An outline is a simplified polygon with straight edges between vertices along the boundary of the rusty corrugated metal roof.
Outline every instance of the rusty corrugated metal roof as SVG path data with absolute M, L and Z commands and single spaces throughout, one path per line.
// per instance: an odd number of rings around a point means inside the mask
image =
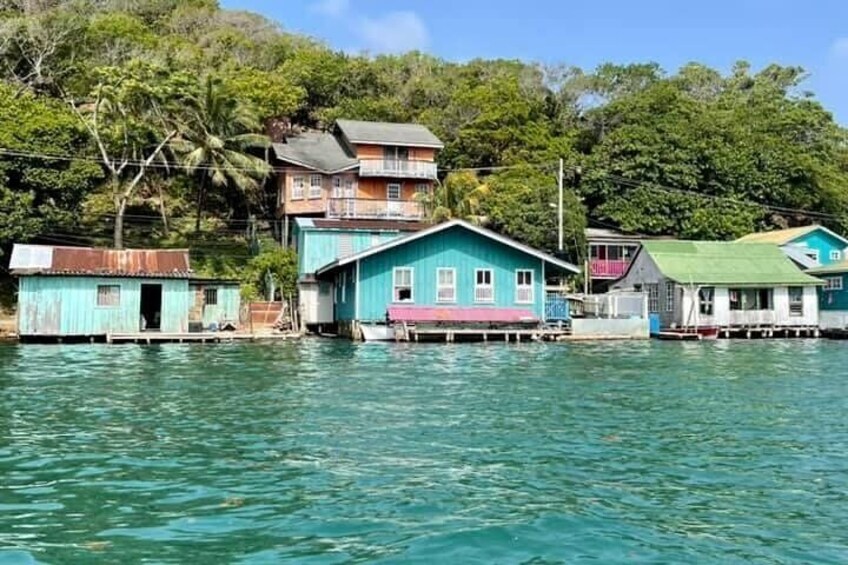
M 24 275 L 38 274 L 49 275 L 84 275 L 171 278 L 188 278 L 192 276 L 189 259 L 189 251 L 184 249 L 115 249 L 51 246 L 14 245 L 10 267 L 13 274 Z M 28 257 L 46 257 L 48 253 L 32 253 L 36 248 L 49 249 L 51 258 L 49 266 L 42 261 L 27 262 Z

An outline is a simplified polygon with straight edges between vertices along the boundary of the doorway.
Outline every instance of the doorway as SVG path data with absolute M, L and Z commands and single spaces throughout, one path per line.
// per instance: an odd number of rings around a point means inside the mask
M 161 327 L 162 289 L 162 284 L 141 284 L 140 311 L 140 317 L 141 331 L 159 331 Z

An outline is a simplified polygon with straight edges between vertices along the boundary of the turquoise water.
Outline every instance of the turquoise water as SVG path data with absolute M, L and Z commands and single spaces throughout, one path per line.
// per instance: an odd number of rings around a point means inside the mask
M 701 343 L 418 345 L 355 345 L 343 341 L 205 346 L 3 346 L 0 354 L 0 562 L 299 562 L 541 563 L 560 562 L 848 562 L 848 343 L 795 340 Z

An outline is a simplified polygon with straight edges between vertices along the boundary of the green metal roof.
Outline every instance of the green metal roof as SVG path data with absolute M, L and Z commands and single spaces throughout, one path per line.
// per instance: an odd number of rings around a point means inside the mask
M 650 255 L 664 276 L 679 283 L 752 286 L 757 285 L 811 285 L 822 284 L 819 280 L 800 271 L 777 245 L 760 243 L 720 242 L 665 240 L 642 241 L 642 250 Z

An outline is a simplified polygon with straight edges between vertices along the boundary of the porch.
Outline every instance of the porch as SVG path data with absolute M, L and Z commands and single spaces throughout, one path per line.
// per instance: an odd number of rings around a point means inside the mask
M 326 214 L 328 218 L 341 219 L 382 219 L 405 220 L 421 220 L 425 217 L 423 207 L 420 202 L 413 200 L 338 198 L 329 198 L 327 202 Z
M 409 178 L 433 180 L 437 179 L 437 166 L 436 162 L 401 159 L 361 159 L 359 173 L 360 177 L 378 177 Z

